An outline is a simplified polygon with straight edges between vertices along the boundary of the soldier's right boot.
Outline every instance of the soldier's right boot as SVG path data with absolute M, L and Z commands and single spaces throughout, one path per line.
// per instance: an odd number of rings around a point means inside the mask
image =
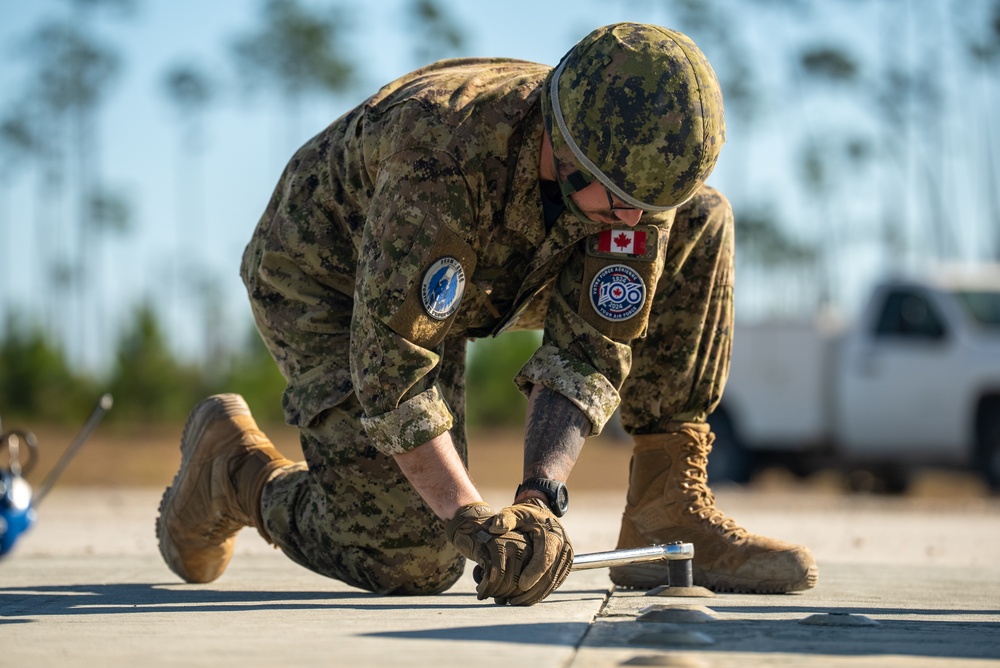
M 811 552 L 805 547 L 750 533 L 716 508 L 714 498 L 707 484 L 707 460 L 714 437 L 706 424 L 689 423 L 676 432 L 634 436 L 635 445 L 631 465 L 628 495 L 617 548 L 621 549 L 676 542 L 693 543 L 695 551 L 693 565 L 694 584 L 718 591 L 750 593 L 780 593 L 804 590 L 816 586 L 819 572 Z M 610 578 L 619 586 L 647 589 L 668 583 L 668 568 L 663 562 L 610 568 Z
M 195 406 L 186 423 L 181 441 L 181 466 L 172 484 L 164 493 L 156 526 L 160 552 L 170 569 L 187 582 L 198 583 L 210 582 L 220 576 L 231 559 L 237 532 L 245 526 L 254 526 L 268 542 L 272 542 L 263 527 L 260 499 L 265 483 L 284 468 L 295 465 L 279 453 L 257 426 L 244 399 L 235 393 L 211 396 Z

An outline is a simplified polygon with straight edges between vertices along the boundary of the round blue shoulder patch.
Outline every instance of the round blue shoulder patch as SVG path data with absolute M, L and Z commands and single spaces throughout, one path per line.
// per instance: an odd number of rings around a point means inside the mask
M 463 295 L 466 280 L 464 270 L 458 260 L 453 257 L 442 257 L 434 262 L 427 270 L 424 275 L 421 288 L 421 298 L 424 309 L 431 318 L 438 320 L 444 320 L 456 312 Z
M 590 287 L 591 302 L 595 310 L 602 318 L 614 322 L 621 322 L 629 319 L 639 312 L 644 303 L 646 295 L 646 287 L 640 275 L 629 266 L 621 264 L 605 266 L 595 276 Z

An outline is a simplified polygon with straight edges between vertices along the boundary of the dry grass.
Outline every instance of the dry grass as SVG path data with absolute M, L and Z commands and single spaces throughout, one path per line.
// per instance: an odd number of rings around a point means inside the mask
M 59 480 L 59 486 L 94 486 L 161 487 L 170 483 L 180 461 L 179 444 L 182 425 L 103 425 L 78 452 Z M 514 487 L 521 480 L 521 433 L 514 430 L 494 430 L 470 433 L 470 469 L 474 480 L 482 487 Z M 627 483 L 627 470 L 630 453 L 629 444 L 597 438 L 589 441 L 572 476 L 573 487 L 595 490 L 624 490 Z M 31 484 L 37 486 L 54 466 L 75 435 L 73 430 L 39 429 L 34 431 L 38 438 L 41 457 L 38 466 L 26 477 Z M 291 459 L 302 459 L 296 430 L 284 425 L 267 425 L 264 429 L 282 452 Z
M 179 463 L 179 441 L 182 425 L 103 425 L 79 451 L 57 483 L 61 486 L 162 487 L 170 483 Z M 519 430 L 481 430 L 470 433 L 470 472 L 481 489 L 514 489 L 521 478 L 522 436 Z M 601 436 L 588 441 L 569 481 L 573 492 L 588 491 L 624 492 L 627 486 L 630 442 Z M 968 473 L 949 471 L 924 471 L 915 478 L 907 496 L 927 498 L 981 498 L 989 495 L 981 479 Z M 831 471 L 821 472 L 805 480 L 797 479 L 781 469 L 770 469 L 759 474 L 750 487 L 763 493 L 797 491 L 813 494 L 841 494 L 845 483 L 840 475 Z M 35 429 L 41 452 L 40 464 L 26 477 L 36 489 L 75 436 L 74 429 Z M 279 448 L 290 459 L 302 459 L 296 430 L 280 424 L 263 427 Z M 6 453 L 1 453 L 0 462 L 5 462 Z

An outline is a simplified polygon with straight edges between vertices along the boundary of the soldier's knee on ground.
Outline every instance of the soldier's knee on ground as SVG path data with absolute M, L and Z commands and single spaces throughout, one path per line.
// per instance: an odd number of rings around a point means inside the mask
M 451 549 L 436 552 L 427 546 L 372 553 L 368 550 L 363 558 L 357 558 L 351 569 L 354 582 L 347 583 L 383 595 L 434 595 L 450 589 L 461 578 L 466 560 Z

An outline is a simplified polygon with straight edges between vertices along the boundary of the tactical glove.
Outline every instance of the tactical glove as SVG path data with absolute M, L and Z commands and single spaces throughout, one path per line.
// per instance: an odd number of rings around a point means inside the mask
M 526 545 L 508 567 L 516 568 L 517 576 L 514 581 L 517 589 L 516 594 L 504 596 L 505 602 L 515 605 L 532 605 L 544 599 L 563 583 L 573 564 L 573 548 L 562 526 L 546 504 L 538 499 L 531 499 L 503 509 L 488 521 L 487 530 L 498 537 L 521 536 L 526 540 Z
M 519 594 L 518 579 L 523 561 L 530 556 L 530 548 L 524 535 L 515 532 L 495 531 L 492 521 L 496 514 L 489 505 L 484 503 L 473 503 L 460 508 L 455 515 L 446 525 L 446 536 L 462 555 L 476 563 L 482 576 L 477 579 L 477 595 L 480 600 L 493 597 L 499 600 L 505 600 Z

